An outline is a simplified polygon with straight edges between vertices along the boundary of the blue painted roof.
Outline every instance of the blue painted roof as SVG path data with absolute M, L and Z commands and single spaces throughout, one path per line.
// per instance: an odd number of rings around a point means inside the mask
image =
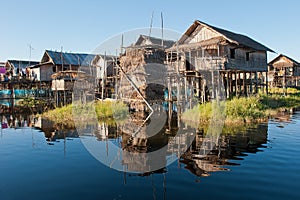
M 9 60 L 6 62 L 8 62 L 15 68 L 13 69 L 21 68 L 19 69 L 24 69 L 30 66 L 36 65 L 40 63 L 36 61 L 32 61 L 16 60 Z
M 57 52 L 48 50 L 46 50 L 47 54 L 50 56 L 54 63 L 54 64 L 61 65 L 61 64 L 66 65 L 71 65 L 86 66 L 90 66 L 92 61 L 96 55 L 92 54 L 74 53 Z

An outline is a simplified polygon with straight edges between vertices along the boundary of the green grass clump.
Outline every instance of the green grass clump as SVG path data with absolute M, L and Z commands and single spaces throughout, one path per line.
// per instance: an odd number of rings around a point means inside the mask
M 283 96 L 277 95 L 273 95 L 269 96 L 265 95 L 259 95 L 251 97 L 241 97 L 239 98 L 235 97 L 229 100 L 222 102 L 217 103 L 215 101 L 197 105 L 194 108 L 183 113 L 183 120 L 198 123 L 208 123 L 212 121 L 222 121 L 226 124 L 240 124 L 265 121 L 269 118 L 276 115 L 279 110 L 300 107 L 300 95 L 295 94 L 293 95 Z
M 128 108 L 124 103 L 117 101 L 96 101 L 95 104 L 95 109 L 98 119 L 110 118 L 121 119 L 126 117 L 128 113 Z
M 88 121 L 99 120 L 103 121 L 110 120 L 108 121 L 123 119 L 127 116 L 128 110 L 127 106 L 124 103 L 116 101 L 94 101 L 96 102 L 84 104 L 76 103 L 61 107 L 50 110 L 42 114 L 43 117 L 57 124 L 74 124 L 74 121 L 78 122 L 83 121 Z
M 294 95 L 298 94 L 298 95 L 300 94 L 300 90 L 299 90 L 295 88 L 286 88 L 272 87 L 274 88 L 269 88 L 269 90 L 268 90 L 270 94 L 286 94 L 290 95 L 290 94 Z
M 234 98 L 228 101 L 226 101 L 226 119 L 228 122 L 231 121 L 248 122 L 255 121 L 259 119 L 263 119 L 266 117 L 264 111 L 263 113 L 261 102 L 260 104 L 260 99 L 256 97 L 250 97 L 246 98 L 245 97 L 241 98 Z
M 285 96 L 275 95 L 270 96 L 262 95 L 260 98 L 264 109 L 270 109 L 285 108 L 300 107 L 300 96 L 296 95 L 289 95 Z
M 224 102 L 221 102 L 213 101 L 208 103 L 200 104 L 196 105 L 193 109 L 187 110 L 187 111 L 183 113 L 183 119 L 187 121 L 200 122 L 207 123 L 208 121 L 209 123 L 212 118 L 216 120 L 215 121 L 219 120 L 219 121 L 223 119 L 224 117 L 224 112 L 225 106 Z
M 65 106 L 51 110 L 48 111 L 43 113 L 42 116 L 47 119 L 56 123 L 57 124 L 68 125 L 66 124 L 73 123 L 72 105 L 68 105 L 66 106 Z

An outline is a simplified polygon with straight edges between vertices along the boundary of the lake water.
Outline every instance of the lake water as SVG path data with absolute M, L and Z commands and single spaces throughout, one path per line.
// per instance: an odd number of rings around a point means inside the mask
M 40 123 L 35 119 L 18 116 L 14 127 L 19 127 L 2 129 L 0 137 L 0 200 L 27 199 L 52 199 L 144 199 L 277 199 L 300 199 L 300 113 L 295 112 L 287 121 L 273 120 L 266 124 L 261 124 L 247 129 L 225 130 L 218 139 L 218 144 L 215 149 L 204 158 L 197 157 L 201 147 L 198 143 L 204 138 L 200 130 L 194 142 L 185 154 L 178 160 L 160 170 L 147 173 L 134 173 L 122 172 L 112 169 L 95 159 L 84 146 L 82 138 L 74 130 L 64 131 L 56 131 L 50 128 L 41 130 L 35 128 L 25 127 L 30 123 Z M 117 145 L 127 138 L 118 136 L 114 128 L 110 127 L 105 137 L 94 137 L 95 141 L 101 143 L 109 141 Z M 110 151 L 104 148 L 103 151 Z

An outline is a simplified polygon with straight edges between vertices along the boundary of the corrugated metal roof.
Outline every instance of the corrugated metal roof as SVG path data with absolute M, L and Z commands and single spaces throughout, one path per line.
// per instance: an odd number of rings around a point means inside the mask
M 31 66 L 39 64 L 39 62 L 37 61 L 32 61 L 16 60 L 9 60 L 6 62 L 8 62 L 15 68 L 13 69 L 21 68 L 19 69 L 24 69 Z
M 57 52 L 48 50 L 46 50 L 46 52 L 49 56 L 53 60 L 54 64 L 61 65 L 61 64 L 66 65 L 71 65 L 86 66 L 90 66 L 92 62 L 96 55 L 92 54 L 76 53 Z

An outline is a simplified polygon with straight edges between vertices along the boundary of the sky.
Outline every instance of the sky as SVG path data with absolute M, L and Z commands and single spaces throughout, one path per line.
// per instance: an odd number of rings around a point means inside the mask
M 25 1 L 13 0 L 8 1 L 0 0 L 0 61 L 11 59 L 35 60 L 40 61 L 45 49 L 70 52 L 90 53 L 105 41 L 111 37 L 131 30 L 150 27 L 151 16 L 153 12 L 153 27 L 161 27 L 160 13 L 163 12 L 164 28 L 176 31 L 181 34 L 197 19 L 211 25 L 238 33 L 244 34 L 267 46 L 279 54 L 284 54 L 300 61 L 300 8 L 300 1 L 294 0 L 277 1 L 265 0 L 237 1 L 239 0 L 225 1 L 217 0 L 211 1 L 193 0 L 189 1 L 163 0 L 123 0 L 118 1 L 114 0 L 103 1 L 97 0 L 54 0 L 50 1 L 36 0 L 29 0 Z M 269 61 L 274 58 L 278 54 L 269 54 Z M 32 49 L 30 54 L 30 45 Z

